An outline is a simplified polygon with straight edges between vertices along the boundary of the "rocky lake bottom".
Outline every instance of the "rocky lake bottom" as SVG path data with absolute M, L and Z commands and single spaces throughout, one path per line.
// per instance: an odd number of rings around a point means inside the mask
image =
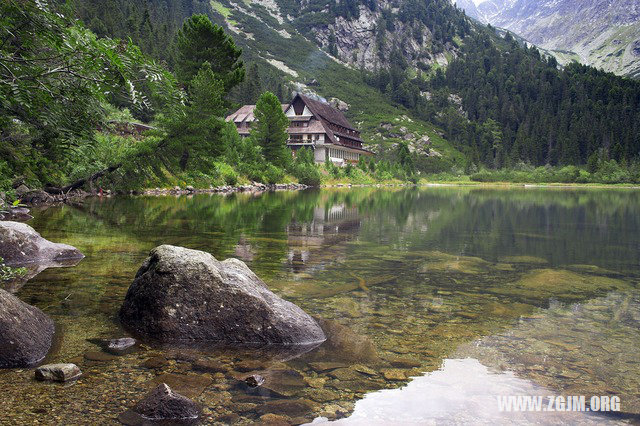
M 46 269 L 27 282 L 11 286 L 17 297 L 49 314 L 56 322 L 56 340 L 45 362 L 73 362 L 84 372 L 77 381 L 64 384 L 35 382 L 32 369 L 0 369 L 0 424 L 118 424 L 118 416 L 161 382 L 203 406 L 203 424 L 298 424 L 334 421 L 356 424 L 382 424 L 394 421 L 405 424 L 556 424 L 637 422 L 640 417 L 640 288 L 640 193 L 634 190 L 442 188 L 413 189 L 362 188 L 274 193 L 90 199 L 80 206 L 57 206 L 35 211 L 29 224 L 49 240 L 74 245 L 87 256 L 77 266 Z M 288 350 L 265 348 L 162 346 L 144 340 L 125 355 L 111 355 L 95 342 L 129 335 L 117 322 L 117 312 L 139 266 L 153 247 L 167 243 L 207 251 L 220 260 L 233 257 L 243 260 L 277 294 L 301 307 L 320 322 L 329 340 L 317 347 Z M 510 394 L 545 395 L 617 395 L 621 398 L 621 413 L 500 413 L 495 397 Z M 252 388 L 244 380 L 251 375 L 262 375 L 265 383 Z

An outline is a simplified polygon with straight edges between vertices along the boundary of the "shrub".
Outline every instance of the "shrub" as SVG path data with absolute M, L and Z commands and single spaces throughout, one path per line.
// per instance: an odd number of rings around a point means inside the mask
M 299 164 L 294 167 L 293 174 L 298 180 L 301 183 L 310 186 L 319 186 L 321 183 L 321 174 L 317 167 L 313 164 Z
M 285 175 L 284 170 L 270 163 L 266 168 L 264 172 L 264 177 L 265 183 L 270 184 L 274 184 L 278 183 L 282 181 Z
M 580 175 L 580 169 L 575 166 L 566 166 L 556 171 L 555 176 L 555 181 L 565 183 L 575 183 Z
M 237 184 L 238 180 L 238 175 L 234 169 L 229 165 L 225 163 L 221 162 L 215 162 L 215 168 L 217 173 L 227 185 L 233 186 Z

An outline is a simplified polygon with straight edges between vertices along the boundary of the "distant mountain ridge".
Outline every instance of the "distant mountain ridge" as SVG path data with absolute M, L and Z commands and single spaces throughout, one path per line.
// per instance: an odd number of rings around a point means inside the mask
M 640 77 L 640 2 L 634 0 L 488 0 L 476 6 L 469 0 L 455 0 L 458 7 L 464 9 L 468 15 L 482 22 L 510 30 L 532 43 L 553 53 L 562 64 L 574 60 L 621 75 Z

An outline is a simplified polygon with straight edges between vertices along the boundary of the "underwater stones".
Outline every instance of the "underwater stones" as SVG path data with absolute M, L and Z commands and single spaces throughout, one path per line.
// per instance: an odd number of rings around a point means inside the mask
M 537 269 L 529 272 L 522 276 L 522 278 L 514 283 L 509 284 L 499 287 L 493 287 L 491 290 L 498 293 L 507 294 L 517 294 L 533 298 L 565 297 L 569 298 L 592 293 L 605 291 L 618 290 L 629 288 L 627 283 L 621 280 L 613 278 L 601 276 L 581 274 L 566 270 L 558 269 Z
M 278 399 L 270 400 L 259 406 L 257 410 L 259 414 L 269 414 L 286 415 L 293 417 L 303 416 L 315 410 L 318 404 L 306 399 L 301 398 L 299 399 Z
M 200 415 L 200 410 L 197 404 L 188 398 L 180 394 L 175 392 L 166 384 L 162 383 L 154 389 L 132 408 L 121 414 L 118 418 L 121 423 L 128 425 L 143 425 L 152 422 L 175 422 L 178 424 L 195 424 Z
M 0 289 L 0 368 L 15 368 L 26 367 L 36 364 L 46 356 L 51 346 L 55 328 L 53 320 L 39 309 L 23 302 L 5 290 Z
M 346 363 L 336 362 L 313 362 L 309 363 L 310 367 L 315 371 L 319 372 L 323 372 L 332 370 L 340 368 L 344 368 L 348 366 Z
M 326 378 L 322 377 L 305 377 L 304 380 L 307 385 L 311 388 L 315 389 L 319 389 L 323 388 L 327 380 Z
M 208 386 L 214 381 L 206 376 L 178 374 L 174 373 L 169 373 L 167 374 L 163 374 L 154 378 L 151 382 L 153 384 L 166 384 L 181 394 L 191 398 L 197 398 L 204 390 Z
M 251 388 L 260 387 L 259 392 L 257 392 L 263 396 L 290 397 L 296 395 L 303 388 L 308 386 L 301 374 L 295 370 L 289 369 L 277 369 L 275 370 L 266 370 L 244 378 L 243 381 Z
M 324 362 L 337 362 L 356 363 L 375 364 L 381 361 L 377 353 L 376 347 L 370 339 L 366 336 L 358 334 L 348 327 L 340 324 L 336 321 L 317 318 L 318 322 L 322 328 L 328 340 L 310 354 L 310 358 L 320 359 Z
M 104 343 L 105 350 L 112 354 L 119 355 L 124 354 L 130 352 L 137 343 L 135 339 L 128 337 L 124 337 L 126 338 L 121 338 L 109 340 Z
M 397 358 L 393 358 L 389 360 L 390 364 L 394 367 L 399 368 L 416 368 L 421 367 L 422 364 L 419 361 L 408 358 L 404 358 L 398 357 Z
M 313 391 L 308 393 L 308 397 L 317 402 L 325 403 L 330 401 L 339 400 L 340 396 L 337 392 L 327 389 L 313 389 Z
M 523 255 L 521 256 L 505 256 L 499 258 L 499 262 L 506 263 L 513 263 L 532 264 L 543 265 L 549 262 L 545 259 L 540 257 Z
M 104 352 L 98 351 L 86 351 L 83 358 L 89 361 L 104 362 L 112 361 L 116 359 L 117 357 L 113 355 Z
M 581 273 L 589 273 L 601 275 L 614 275 L 618 276 L 621 275 L 617 272 L 606 269 L 600 267 L 595 265 L 581 264 L 573 264 L 566 266 L 566 269 Z
M 407 379 L 406 372 L 400 369 L 382 369 L 381 372 L 384 378 L 389 381 L 402 381 Z
M 329 376 L 338 380 L 343 381 L 358 380 L 364 377 L 359 373 L 350 368 L 341 368 L 339 369 L 333 370 L 328 373 Z
M 244 360 L 234 363 L 234 370 L 241 372 L 246 372 L 265 369 L 270 365 L 260 360 Z
M 61 261 L 66 261 L 74 259 L 81 259 L 85 256 L 74 247 L 64 244 L 54 243 L 45 239 L 31 227 L 23 223 L 7 221 L 0 221 L 0 255 L 8 266 L 21 266 L 36 263 L 53 263 Z
M 215 373 L 224 373 L 229 370 L 228 366 L 219 361 L 203 359 L 195 361 L 192 365 L 192 368 L 197 371 Z
M 141 267 L 128 291 L 120 312 L 120 319 L 125 326 L 140 334 L 167 342 L 208 342 L 283 345 L 317 345 L 325 340 L 325 335 L 315 320 L 294 304 L 284 300 L 270 291 L 264 283 L 242 262 L 236 259 L 217 261 L 210 253 L 173 246 L 163 245 L 153 249 Z
M 260 375 L 256 374 L 255 375 L 251 375 L 245 378 L 244 381 L 248 386 L 254 388 L 259 386 L 262 385 L 265 381 L 264 377 Z
M 271 426 L 288 426 L 292 424 L 292 421 L 290 417 L 284 415 L 280 415 L 270 413 L 262 415 L 259 419 L 260 425 Z
M 351 366 L 353 370 L 366 375 L 369 376 L 376 376 L 377 372 L 374 370 L 364 365 L 358 364 Z
M 491 265 L 490 263 L 481 258 L 461 255 L 453 255 L 435 251 L 423 255 L 430 259 L 419 268 L 420 273 L 429 273 L 433 272 L 444 273 L 449 273 L 476 274 L 486 272 Z
M 35 379 L 42 381 L 48 381 L 65 382 L 77 379 L 82 375 L 81 371 L 75 364 L 69 363 L 60 363 L 58 364 L 49 364 L 38 367 L 35 371 Z
M 168 360 L 163 356 L 154 356 L 145 360 L 141 365 L 141 367 L 149 369 L 160 369 L 168 365 Z

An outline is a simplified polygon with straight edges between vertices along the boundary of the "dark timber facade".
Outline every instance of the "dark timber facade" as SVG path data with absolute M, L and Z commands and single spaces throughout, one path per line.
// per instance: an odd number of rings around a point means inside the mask
M 374 155 L 369 151 L 363 148 L 363 142 L 357 129 L 349 123 L 344 114 L 327 104 L 297 93 L 290 104 L 281 105 L 291 124 L 287 130 L 289 137 L 287 144 L 294 152 L 303 147 L 307 147 L 313 150 L 316 163 L 324 163 L 327 158 L 339 165 L 343 165 L 348 162 L 357 163 L 361 155 Z M 245 105 L 225 119 L 234 122 L 241 136 L 249 136 L 251 126 L 255 119 L 253 112 L 255 105 Z

